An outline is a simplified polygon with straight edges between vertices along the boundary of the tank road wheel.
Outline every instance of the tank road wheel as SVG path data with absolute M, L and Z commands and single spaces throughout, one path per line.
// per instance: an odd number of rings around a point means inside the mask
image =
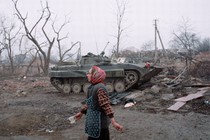
M 64 84 L 63 88 L 63 92 L 66 94 L 69 94 L 71 92 L 71 88 L 69 84 Z
M 112 83 L 106 83 L 106 88 L 108 91 L 110 93 L 114 91 L 114 87 Z
M 116 92 L 121 92 L 125 91 L 125 85 L 123 81 L 116 81 L 114 85 L 114 88 Z
M 126 71 L 126 77 L 125 78 L 127 83 L 131 84 L 132 83 L 136 83 L 138 79 L 138 76 L 136 72 L 132 71 L 128 71 L 127 73 Z
M 52 78 L 51 80 L 51 84 L 54 86 L 56 86 L 62 89 L 63 87 L 63 86 L 60 80 L 56 79 L 57 78 Z
M 72 89 L 73 93 L 80 93 L 82 88 L 80 84 L 79 83 L 75 83 L 72 85 Z
M 85 83 L 83 86 L 83 92 L 86 93 L 88 92 L 88 87 L 92 84 L 88 83 Z

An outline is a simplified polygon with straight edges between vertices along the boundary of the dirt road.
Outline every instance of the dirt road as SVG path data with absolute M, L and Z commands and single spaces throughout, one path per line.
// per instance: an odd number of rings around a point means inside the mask
M 0 79 L 0 139 L 3 140 L 82 140 L 86 139 L 86 135 L 84 133 L 84 118 L 74 124 L 70 124 L 67 119 L 70 116 L 76 113 L 81 108 L 81 103 L 85 98 L 84 94 L 63 95 L 58 93 L 50 84 L 48 78 L 39 78 L 31 77 L 33 78 L 19 79 L 15 78 L 11 79 Z M 204 100 L 209 99 L 209 96 L 207 96 L 191 101 L 175 113 L 166 109 L 174 103 L 173 98 L 176 98 L 182 91 L 173 91 L 173 97 L 165 99 L 162 94 L 167 95 L 170 93 L 160 93 L 156 94 L 149 92 L 145 93 L 143 97 L 139 97 L 135 106 L 125 109 L 123 103 L 113 106 L 115 111 L 115 117 L 124 127 L 124 132 L 118 132 L 110 126 L 111 140 L 178 140 L 206 140 L 210 139 L 210 105 L 204 104 Z M 192 92 L 196 90 L 197 89 L 193 89 Z

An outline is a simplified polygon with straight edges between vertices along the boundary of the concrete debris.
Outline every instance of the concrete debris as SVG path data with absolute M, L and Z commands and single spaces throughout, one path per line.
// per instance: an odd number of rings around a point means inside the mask
M 154 93 L 159 93 L 161 88 L 156 85 L 155 85 L 151 87 L 151 91 Z
M 130 92 L 126 92 L 122 93 L 112 93 L 109 98 L 110 98 L 111 103 L 112 105 L 116 105 L 120 103 L 124 100 L 124 98 L 130 94 Z
M 166 101 L 171 101 L 169 100 L 174 99 L 174 94 L 173 93 L 171 94 L 162 94 L 161 99 L 165 100 Z
M 137 102 L 133 99 L 126 99 L 125 102 L 124 108 L 126 108 L 134 106 L 136 103 Z
M 145 92 L 143 91 L 136 91 L 138 92 L 134 92 L 125 97 L 125 100 L 133 99 L 137 100 L 136 99 L 141 97 L 145 95 Z
M 54 130 L 46 129 L 46 132 L 50 133 L 54 132 Z
M 210 105 L 210 101 L 206 100 L 203 102 L 208 105 Z
M 134 106 L 136 103 L 135 103 L 129 102 L 131 103 L 126 103 L 124 106 L 124 108 L 126 108 Z

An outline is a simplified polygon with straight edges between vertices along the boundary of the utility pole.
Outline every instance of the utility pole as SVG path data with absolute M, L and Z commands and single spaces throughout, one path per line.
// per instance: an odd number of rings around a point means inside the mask
M 161 45 L 163 50 L 163 54 L 165 55 L 166 53 L 162 40 L 158 29 L 157 27 L 156 30 L 158 34 Z
M 163 50 L 163 55 L 167 54 L 166 53 L 162 40 L 158 29 L 157 26 L 157 19 L 154 20 L 155 22 L 154 26 L 155 24 L 155 63 L 157 60 L 157 33 Z
M 157 61 L 157 33 L 156 35 L 157 31 L 156 33 L 157 27 L 157 19 L 154 20 L 155 22 L 154 26 L 155 24 L 155 64 Z

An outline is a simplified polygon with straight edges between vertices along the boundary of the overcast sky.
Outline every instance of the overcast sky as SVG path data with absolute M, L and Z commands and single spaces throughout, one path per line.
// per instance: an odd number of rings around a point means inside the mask
M 149 41 L 154 41 L 154 19 L 158 20 L 157 24 L 164 44 L 167 47 L 172 37 L 172 32 L 177 30 L 179 24 L 183 23 L 183 19 L 188 19 L 193 28 L 195 33 L 203 38 L 210 37 L 210 0 L 129 0 L 127 6 L 127 12 L 125 16 L 124 26 L 126 27 L 125 34 L 121 43 L 122 45 L 120 49 L 123 49 L 132 46 L 141 49 L 142 44 Z M 72 42 L 81 41 L 82 45 L 82 54 L 89 52 L 100 53 L 103 49 L 108 41 L 110 42 L 105 53 L 109 53 L 113 45 L 115 44 L 114 35 L 116 35 L 116 18 L 115 16 L 116 4 L 115 0 L 48 0 L 51 10 L 58 18 L 58 22 L 63 22 L 62 18 L 67 14 L 70 18 L 71 22 L 66 30 L 69 31 L 69 43 Z M 32 22 L 37 19 L 41 9 L 40 0 L 19 0 L 19 5 L 21 13 L 24 14 L 28 13 L 29 20 Z M 11 0 L 0 0 L 0 15 L 4 15 L 10 17 L 12 17 L 14 10 Z

